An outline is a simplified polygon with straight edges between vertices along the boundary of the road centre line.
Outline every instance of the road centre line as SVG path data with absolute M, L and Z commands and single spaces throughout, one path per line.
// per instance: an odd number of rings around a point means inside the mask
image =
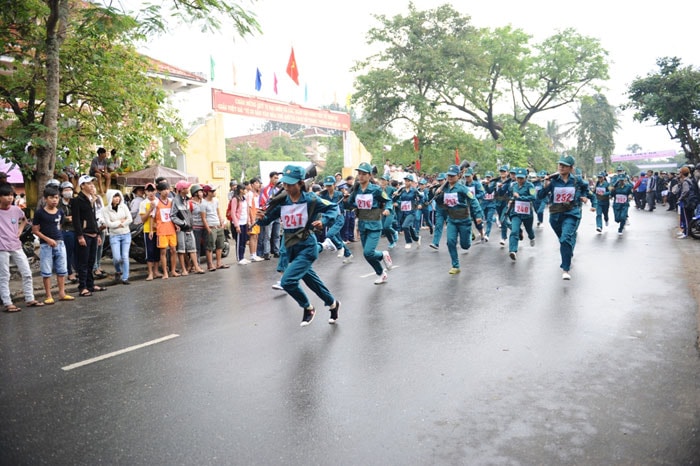
M 62 370 L 68 371 L 87 365 L 126 353 L 175 338 L 181 336 L 177 334 L 172 334 L 167 336 L 136 345 L 89 359 L 62 367 Z

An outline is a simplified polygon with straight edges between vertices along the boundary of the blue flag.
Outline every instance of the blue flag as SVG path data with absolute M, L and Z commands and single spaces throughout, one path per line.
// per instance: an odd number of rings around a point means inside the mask
M 256 74 L 255 87 L 256 91 L 260 91 L 262 86 L 261 75 L 259 68 L 256 68 Z

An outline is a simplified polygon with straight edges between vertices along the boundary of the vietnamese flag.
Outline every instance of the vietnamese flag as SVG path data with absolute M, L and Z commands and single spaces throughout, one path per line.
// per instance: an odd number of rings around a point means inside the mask
M 455 150 L 455 163 L 456 165 L 460 165 L 460 161 L 459 152 L 457 148 Z
M 287 73 L 292 80 L 299 86 L 299 79 L 298 81 L 299 74 L 296 61 L 293 46 L 291 52 L 286 70 Z
M 421 170 L 421 160 L 419 159 L 417 159 L 415 163 L 415 165 L 417 172 L 420 172 Z

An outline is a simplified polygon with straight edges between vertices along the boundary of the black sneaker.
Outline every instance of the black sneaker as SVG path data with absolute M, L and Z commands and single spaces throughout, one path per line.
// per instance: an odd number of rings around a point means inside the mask
M 329 308 L 330 313 L 330 317 L 328 323 L 331 324 L 335 324 L 338 319 L 338 311 L 341 303 L 337 300 L 336 300 L 334 304 L 334 307 Z
M 315 314 L 315 310 L 312 305 L 309 308 L 305 308 L 304 310 L 302 322 L 301 321 L 300 326 L 307 326 L 313 321 Z

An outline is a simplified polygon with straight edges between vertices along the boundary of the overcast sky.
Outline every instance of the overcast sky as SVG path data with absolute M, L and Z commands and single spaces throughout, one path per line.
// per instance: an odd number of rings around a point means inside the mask
M 261 0 L 250 7 L 257 15 L 264 32 L 258 37 L 234 40 L 232 34 L 204 35 L 193 29 L 185 29 L 151 42 L 141 50 L 145 53 L 185 69 L 209 74 L 209 56 L 213 56 L 216 63 L 214 87 L 245 94 L 304 102 L 304 88 L 308 85 L 308 106 L 328 105 L 335 99 L 342 104 L 352 91 L 353 77 L 350 70 L 354 63 L 370 54 L 366 41 L 366 31 L 376 23 L 371 14 L 406 14 L 408 3 L 368 1 L 336 2 L 325 0 Z M 697 19 L 700 13 L 700 2 L 683 2 L 679 4 L 646 4 L 639 2 L 591 0 L 579 3 L 545 0 L 502 0 L 498 2 L 460 2 L 454 8 L 470 16 L 475 27 L 497 27 L 507 25 L 522 29 L 538 41 L 568 27 L 572 27 L 582 34 L 598 38 L 611 59 L 610 77 L 605 93 L 612 105 L 626 102 L 625 89 L 634 78 L 656 71 L 655 59 L 664 56 L 679 56 L 684 64 L 700 67 L 700 48 L 697 44 Z M 632 122 L 631 114 L 624 114 L 621 121 L 622 128 L 616 136 L 616 153 L 624 153 L 630 144 L 639 144 L 645 151 L 679 149 L 678 143 L 670 140 L 665 129 Z M 286 75 L 285 70 L 292 45 L 295 51 L 301 85 L 297 87 Z M 544 126 L 547 120 L 556 119 L 561 124 L 572 121 L 571 110 L 556 113 L 546 112 L 535 122 Z M 447 2 L 431 0 L 414 0 L 417 9 L 431 9 Z M 206 113 L 208 93 L 202 92 L 195 97 L 200 113 Z M 261 70 L 263 87 L 260 93 L 255 91 L 255 68 Z M 273 73 L 277 73 L 279 96 L 273 93 Z

